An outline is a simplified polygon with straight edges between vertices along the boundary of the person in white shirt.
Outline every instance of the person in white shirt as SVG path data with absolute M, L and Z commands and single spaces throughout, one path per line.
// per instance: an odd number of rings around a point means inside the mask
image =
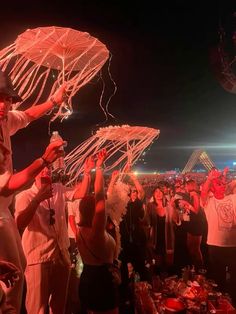
M 6 296 L 4 304 L 2 307 L 3 313 L 19 313 L 20 309 L 23 285 L 23 274 L 25 266 L 25 259 L 22 248 L 21 239 L 12 215 L 7 206 L 8 196 L 11 195 L 31 182 L 34 178 L 44 167 L 52 162 L 62 154 L 60 149 L 63 143 L 61 140 L 53 143 L 49 144 L 43 156 L 37 159 L 29 166 L 20 172 L 13 174 L 5 170 L 5 165 L 8 159 L 9 151 L 1 141 L 0 144 L 0 174 L 1 178 L 0 183 L 0 233 L 1 237 L 0 256 L 0 260 L 13 264 L 19 269 L 18 279 L 14 286 L 4 285 L 3 288 Z
M 73 189 L 67 188 L 60 182 L 52 183 L 50 170 L 46 168 L 37 176 L 34 184 L 27 190 L 22 191 L 16 196 L 15 209 L 15 219 L 18 229 L 22 231 L 22 242 L 23 248 L 27 261 L 27 265 L 25 273 L 27 287 L 26 302 L 27 314 L 45 314 L 49 305 L 50 313 L 59 314 L 63 314 L 66 306 L 67 294 L 71 264 L 68 250 L 70 245 L 68 235 L 66 215 L 66 201 L 84 197 L 90 180 L 90 170 L 92 169 L 87 158 L 85 166 L 85 174 L 82 183 Z
M 207 240 L 210 266 L 209 271 L 211 272 L 212 278 L 216 280 L 222 290 L 230 293 L 235 303 L 236 301 L 236 262 L 235 264 L 236 256 L 236 194 L 226 195 L 226 184 L 224 172 L 222 173 L 216 169 L 213 169 L 209 174 L 207 179 L 202 187 L 201 196 L 202 202 L 205 212 L 208 225 L 208 233 Z M 212 194 L 208 194 L 211 190 Z
M 36 105 L 29 108 L 24 111 L 16 110 L 12 110 L 12 104 L 13 104 L 22 100 L 14 89 L 8 76 L 0 70 L 0 141 L 9 152 L 6 156 L 4 167 L 4 171 L 0 175 L 0 185 L 5 187 L 5 184 L 8 180 L 13 170 L 12 163 L 12 154 L 10 137 L 15 134 L 18 130 L 26 127 L 31 122 L 39 118 L 51 110 L 55 106 L 59 106 L 64 100 L 66 86 L 60 87 L 51 98 L 41 105 Z M 12 195 L 11 194 L 2 196 L 0 202 L 1 209 L 0 216 L 0 234 L 1 238 L 8 237 L 11 241 L 6 243 L 0 247 L 0 259 L 2 259 L 13 263 L 20 269 L 21 275 L 18 282 L 13 289 L 5 289 L 7 302 L 12 309 L 7 312 L 10 313 L 20 313 L 21 298 L 23 290 L 23 274 L 25 263 L 17 229 L 13 225 L 12 228 L 7 228 L 9 219 L 11 219 L 10 213 L 8 209 L 12 201 Z M 9 244 L 14 242 L 14 245 Z

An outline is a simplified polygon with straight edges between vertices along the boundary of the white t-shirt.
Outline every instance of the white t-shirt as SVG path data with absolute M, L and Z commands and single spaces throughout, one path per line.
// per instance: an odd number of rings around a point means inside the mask
M 208 200 L 205 206 L 205 212 L 208 224 L 208 230 L 207 245 L 213 245 L 223 247 L 236 247 L 236 194 L 225 196 L 222 200 L 217 199 L 213 196 L 208 198 Z
M 69 238 L 75 238 L 75 235 L 73 231 L 72 230 L 69 220 L 69 216 L 74 216 L 75 218 L 75 223 L 78 224 L 80 219 L 79 212 L 79 206 L 81 199 L 75 199 L 77 200 L 67 202 L 68 218 L 68 234 Z
M 32 219 L 24 231 L 22 237 L 22 244 L 27 260 L 27 264 L 30 265 L 57 260 L 59 251 L 60 251 L 62 255 L 68 258 L 68 253 L 69 241 L 67 228 L 65 207 L 66 205 L 66 200 L 72 199 L 74 192 L 65 188 L 61 183 L 53 183 L 53 197 L 49 200 L 45 200 L 40 203 Z M 35 184 L 29 189 L 23 191 L 16 196 L 15 211 L 15 217 L 17 218 L 20 212 L 24 210 L 35 196 L 38 191 L 38 189 Z M 55 212 L 55 224 L 50 225 L 50 214 L 49 205 Z

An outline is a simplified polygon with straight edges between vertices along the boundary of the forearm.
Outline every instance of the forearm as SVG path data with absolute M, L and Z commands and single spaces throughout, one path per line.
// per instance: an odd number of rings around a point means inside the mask
M 31 122 L 43 116 L 44 115 L 54 107 L 54 105 L 52 101 L 50 100 L 48 100 L 42 104 L 33 106 L 26 110 L 25 111 L 25 112 L 28 116 Z
M 40 201 L 35 197 L 36 198 L 32 199 L 26 208 L 19 213 L 15 219 L 17 226 L 18 229 L 22 231 L 28 226 L 34 216 L 37 209 L 40 203 Z
M 104 199 L 105 201 L 104 184 L 103 171 L 102 167 L 97 167 L 96 170 L 96 174 L 95 181 L 94 185 L 95 197 L 96 200 L 100 200 Z
M 101 167 L 97 167 L 96 170 L 96 174 L 94 186 L 95 196 L 95 215 L 93 221 L 93 229 L 96 233 L 96 234 L 100 236 L 105 234 L 103 232 L 105 229 L 106 223 L 105 202 L 104 186 L 103 171 Z
M 5 196 L 12 194 L 23 187 L 34 179 L 36 175 L 40 173 L 40 172 L 45 166 L 45 161 L 41 158 L 35 160 L 32 164 L 23 170 L 15 174 L 13 174 L 8 182 L 8 184 L 4 187 L 3 194 Z
M 135 186 L 136 190 L 137 188 L 138 194 L 140 199 L 143 200 L 145 195 L 145 194 L 144 190 L 142 186 L 138 180 L 135 175 L 131 175 L 131 177 Z
M 209 191 L 210 191 L 211 181 L 212 180 L 207 179 L 203 185 L 202 186 L 201 197 L 203 205 L 205 205 L 208 195 Z
M 74 194 L 73 199 L 80 199 L 84 197 L 88 194 L 88 192 L 90 185 L 91 181 L 91 177 L 90 173 L 84 173 L 83 179 L 81 185 L 79 185 L 76 189 Z
M 195 192 L 192 196 L 192 200 L 194 212 L 197 213 L 198 213 L 198 212 L 200 208 L 200 199 L 198 194 L 196 193 Z

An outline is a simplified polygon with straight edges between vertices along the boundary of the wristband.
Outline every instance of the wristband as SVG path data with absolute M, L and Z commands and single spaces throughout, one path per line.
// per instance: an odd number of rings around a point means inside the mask
M 50 163 L 50 162 L 47 161 L 44 157 L 40 157 L 43 161 L 43 165 L 46 167 L 48 167 Z

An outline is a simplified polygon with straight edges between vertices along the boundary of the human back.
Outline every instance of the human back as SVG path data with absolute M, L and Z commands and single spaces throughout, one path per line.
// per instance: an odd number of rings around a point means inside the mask
M 83 262 L 85 264 L 91 265 L 112 264 L 114 260 L 116 244 L 114 238 L 106 231 L 102 234 L 97 234 L 92 228 L 84 227 L 79 227 L 79 234 L 77 242 L 79 251 Z

